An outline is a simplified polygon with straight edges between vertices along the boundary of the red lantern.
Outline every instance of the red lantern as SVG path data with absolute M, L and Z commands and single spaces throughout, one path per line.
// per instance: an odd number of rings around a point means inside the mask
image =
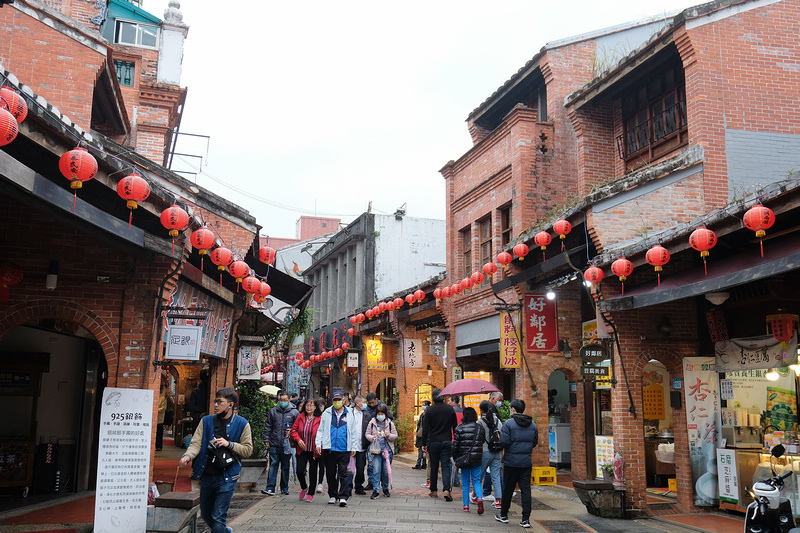
M 500 263 L 505 269 L 510 264 L 513 259 L 513 258 L 510 253 L 504 251 L 500 253 L 499 253 L 497 257 L 497 262 Z
M 419 302 L 423 301 L 425 298 L 425 293 L 423 290 L 419 289 L 415 291 L 414 296 L 416 301 Z
M 343 351 L 349 350 L 350 346 L 352 345 L 348 344 L 350 343 L 344 342 L 341 347 Z
M 553 226 L 554 232 L 559 235 L 559 239 L 561 240 L 561 250 L 564 251 L 564 240 L 567 234 L 569 234 L 572 228 L 570 223 L 564 219 L 558 219 Z
M 210 255 L 211 262 L 218 266 L 217 267 L 220 272 L 220 284 L 222 284 L 222 274 L 233 261 L 233 254 L 227 247 L 220 247 L 213 250 Z
M 699 251 L 704 263 L 704 271 L 707 276 L 707 269 L 706 258 L 709 254 L 709 250 L 715 246 L 717 242 L 717 237 L 715 233 L 703 226 L 697 229 L 690 235 L 689 242 L 691 247 L 696 250 Z
M 259 250 L 259 260 L 264 263 L 269 265 L 273 263 L 275 259 L 276 253 L 274 249 L 270 247 L 264 247 Z
M 647 262 L 654 267 L 658 277 L 658 284 L 660 287 L 660 273 L 662 270 L 662 266 L 668 263 L 670 259 L 670 254 L 668 250 L 658 244 L 656 244 L 648 250 L 645 256 Z
M 402 298 L 398 297 L 394 299 L 395 309 L 398 310 L 403 307 L 404 301 Z
M 9 287 L 16 285 L 23 279 L 23 271 L 19 266 L 13 263 L 5 261 L 0 261 L 0 302 L 7 302 L 9 298 Z
M 513 249 L 514 254 L 518 256 L 520 260 L 524 260 L 525 256 L 529 253 L 529 248 L 525 243 L 520 243 L 515 245 Z
M 242 282 L 242 288 L 247 292 L 252 294 L 259 290 L 260 286 L 260 280 L 254 276 L 247 276 Z
M 485 279 L 485 277 L 483 273 L 479 271 L 475 271 L 471 276 L 472 281 L 474 285 L 479 285 L 483 283 Z
M 373 316 L 377 318 L 380 314 L 380 309 L 377 305 L 372 308 L 373 312 Z
M 364 314 L 362 313 L 360 313 L 357 315 L 358 323 L 362 323 L 364 322 L 366 318 Z
M 775 215 L 772 210 L 757 203 L 745 213 L 743 220 L 744 225 L 749 229 L 756 232 L 756 237 L 759 238 L 761 247 L 761 257 L 763 257 L 763 241 L 760 240 L 765 236 L 766 232 L 775 222 Z
M 584 279 L 588 282 L 592 284 L 597 284 L 601 282 L 604 276 L 603 270 L 595 266 L 590 266 L 584 273 Z
M 782 314 L 768 315 L 766 318 L 770 332 L 775 338 L 781 342 L 781 347 L 784 352 L 784 357 L 788 356 L 785 352 L 789 349 L 789 343 L 794 335 L 797 328 L 797 324 L 800 319 L 798 315 L 781 313 Z
M 349 320 L 350 320 L 351 325 L 355 325 L 357 322 L 357 317 L 355 316 L 351 316 Z
M 413 293 L 409 293 L 405 298 L 405 300 L 409 305 L 409 306 L 413 304 L 415 300 L 415 297 Z
M 296 361 L 297 366 L 298 366 L 302 367 L 303 365 L 303 361 L 299 359 L 297 360 Z
M 138 207 L 138 202 L 144 202 L 149 196 L 151 191 L 148 182 L 138 174 L 133 173 L 119 180 L 117 187 L 117 192 L 120 197 L 127 201 L 127 207 L 130 211 L 129 220 L 129 230 L 131 226 L 133 210 Z
M 193 248 L 197 249 L 199 254 L 201 257 L 201 271 L 203 268 L 203 256 L 207 254 L 209 249 L 215 244 L 215 238 L 213 233 L 204 226 L 192 232 L 190 239 Z
M 462 287 L 467 291 L 470 291 L 473 286 L 474 285 L 472 280 L 470 277 L 466 277 L 460 282 Z
M 534 243 L 539 246 L 542 251 L 546 250 L 546 247 L 552 242 L 552 238 L 548 232 L 544 231 L 539 231 L 534 237 Z
M 442 289 L 443 297 L 445 298 L 449 298 L 454 295 L 453 291 L 452 291 L 451 287 L 447 286 Z
M 189 225 L 189 216 L 182 208 L 177 205 L 172 205 L 163 211 L 160 216 L 161 223 L 165 228 L 169 230 L 169 235 L 173 238 L 172 245 L 172 250 L 174 254 L 174 238 Z
M 387 311 L 394 311 L 396 306 L 394 300 L 390 300 L 390 301 L 386 303 L 386 307 Z
M 624 296 L 624 282 L 627 278 L 633 271 L 633 266 L 631 262 L 625 258 L 621 257 L 612 263 L 611 268 L 612 273 L 617 276 L 622 283 L 622 288 L 621 292 Z
M 245 261 L 237 260 L 230 264 L 229 269 L 230 274 L 235 278 L 236 283 L 241 283 L 244 278 L 249 275 L 250 271 L 250 267 Z
M 0 103 L 0 107 L 6 105 L 8 110 L 14 117 L 18 124 L 22 123 L 26 117 L 28 112 L 28 107 L 24 98 L 10 87 L 2 87 L 0 90 L 0 98 L 5 101 Z
M 460 283 L 456 283 L 451 287 L 451 291 L 455 294 L 459 294 L 463 291 L 463 287 Z
M 492 262 L 487 262 L 483 267 L 483 271 L 490 279 L 491 280 L 493 276 L 497 271 L 497 266 Z
M 19 132 L 18 123 L 16 119 L 12 113 L 0 106 L 0 146 L 4 146 L 10 144 L 15 139 Z
M 373 309 L 368 309 L 365 314 L 367 318 L 372 319 L 375 313 L 374 313 Z
M 61 172 L 70 182 L 70 188 L 74 190 L 73 207 L 73 213 L 75 210 L 75 206 L 77 189 L 81 188 L 83 182 L 93 179 L 98 171 L 98 164 L 95 158 L 84 148 L 78 147 L 65 153 L 59 158 L 59 168 Z M 0 145 L 3 145 L 4 132 L 2 116 L 2 112 L 0 112 Z
M 356 332 L 355 328 L 349 328 L 347 331 L 348 335 L 352 337 L 356 334 Z
M 335 356 L 340 356 L 343 354 L 343 350 L 340 348 L 336 348 L 334 351 Z
M 264 299 L 271 294 L 271 288 L 269 284 L 263 281 L 261 281 L 256 293 L 260 298 Z
M 443 296 L 443 292 L 442 288 L 435 288 L 433 292 L 434 298 L 436 299 L 437 303 L 440 302 Z
M 378 308 L 380 313 L 382 313 L 386 311 L 387 310 L 387 306 L 386 302 L 383 302 L 383 301 L 379 303 Z

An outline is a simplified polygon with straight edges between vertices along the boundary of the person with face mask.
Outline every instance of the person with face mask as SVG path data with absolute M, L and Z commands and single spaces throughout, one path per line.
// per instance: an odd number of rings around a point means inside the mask
M 329 505 L 338 503 L 340 507 L 346 507 L 350 494 L 350 489 L 347 481 L 348 477 L 348 465 L 351 456 L 355 456 L 360 436 L 360 428 L 356 428 L 355 417 L 343 404 L 343 392 L 334 392 L 332 406 L 326 409 L 322 414 L 315 441 L 318 455 L 325 451 L 325 456 L 329 501 Z
M 369 423 L 372 418 L 366 410 L 366 399 L 361 394 L 354 397 L 352 413 L 355 418 L 355 426 L 359 434 L 358 445 L 356 449 L 355 459 L 356 471 L 355 475 L 348 479 L 354 478 L 355 493 L 361 495 L 366 495 L 364 484 L 365 478 L 365 468 L 367 460 L 369 443 L 366 439 L 365 435 Z
M 418 456 L 416 464 L 412 469 L 427 469 L 426 456 L 423 452 L 422 432 L 423 424 L 423 420 L 427 407 L 432 403 L 428 400 L 424 400 L 421 409 L 422 411 L 418 419 L 416 430 L 416 434 L 415 445 L 418 449 Z
M 397 430 L 393 422 L 387 418 L 388 410 L 385 404 L 377 405 L 375 418 L 370 421 L 365 434 L 366 440 L 370 442 L 370 458 L 372 462 L 371 477 L 371 483 L 373 487 L 373 492 L 370 498 L 374 500 L 379 497 L 379 485 L 382 489 L 385 497 L 390 497 L 389 486 L 389 470 L 394 454 L 394 442 L 398 436 Z
M 241 471 L 241 459 L 252 455 L 253 447 L 250 424 L 247 420 L 233 412 L 234 406 L 238 400 L 238 393 L 232 388 L 223 388 L 218 391 L 214 403 L 215 414 L 203 417 L 196 429 L 186 453 L 179 461 L 179 468 L 193 461 L 193 477 L 200 479 L 200 507 L 202 519 L 208 524 L 212 533 L 231 533 L 231 528 L 226 526 L 228 509 Z M 217 449 L 224 449 L 230 453 L 229 462 L 218 464 L 210 459 Z
M 274 496 L 277 479 L 278 468 L 279 464 L 281 468 L 280 488 L 283 495 L 289 495 L 288 485 L 291 456 L 291 450 L 284 450 L 284 439 L 288 439 L 291 428 L 299 414 L 298 410 L 289 402 L 289 397 L 287 393 L 281 392 L 277 405 L 271 409 L 267 415 L 263 435 L 263 439 L 266 447 L 269 451 L 270 463 L 266 488 L 261 491 L 264 495 Z

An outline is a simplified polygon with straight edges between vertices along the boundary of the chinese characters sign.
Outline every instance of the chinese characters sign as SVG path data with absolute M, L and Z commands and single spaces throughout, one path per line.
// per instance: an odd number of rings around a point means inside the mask
M 193 319 L 174 319 L 175 325 L 185 325 L 198 326 L 202 328 L 202 333 L 200 343 L 200 352 L 211 357 L 226 358 L 233 313 L 233 308 L 213 298 L 208 294 L 186 282 L 178 280 L 169 295 L 167 305 L 173 307 L 206 307 L 211 309 L 206 320 L 200 321 Z M 171 319 L 164 317 L 163 322 L 165 334 L 164 342 L 169 341 L 166 337 L 169 329 Z
M 251 345 L 242 345 L 239 349 L 239 379 L 259 380 L 261 377 L 260 363 L 261 359 L 261 346 Z
M 518 328 L 514 323 L 512 315 L 508 313 L 500 313 L 500 320 L 501 327 L 500 338 L 500 368 L 521 368 L 521 351 L 518 336 Z
M 692 480 L 694 491 L 694 504 L 700 506 L 713 506 L 718 498 L 717 489 L 717 472 L 711 470 L 708 465 L 714 463 L 719 439 L 719 398 L 717 369 L 713 357 L 688 357 L 683 360 L 684 369 L 686 412 Z M 702 476 L 703 482 L 699 482 Z
M 555 300 L 548 300 L 545 295 L 535 294 L 525 294 L 525 335 L 526 351 L 531 352 L 557 352 L 559 344 L 557 312 Z
M 96 496 L 94 526 L 97 531 L 128 533 L 146 532 L 148 483 L 153 410 L 153 390 L 106 388 L 103 393 L 99 440 Z
M 364 341 L 365 350 L 367 357 L 367 368 L 370 369 L 384 370 L 388 369 L 388 365 L 383 360 L 383 348 L 380 340 L 372 339 L 368 339 Z
M 420 368 L 422 365 L 422 354 L 421 350 L 422 346 L 422 342 L 418 339 L 406 339 L 402 340 L 403 358 L 402 362 L 404 366 L 410 368 Z
M 165 359 L 198 361 L 200 357 L 200 348 L 201 342 L 202 326 L 184 325 L 171 325 L 167 330 L 166 350 Z
M 725 340 L 715 343 L 716 369 L 720 372 L 755 369 L 767 369 L 788 366 L 797 362 L 797 335 L 795 334 L 790 341 L 788 350 L 784 353 L 780 346 L 780 341 L 771 335 Z
M 737 476 L 737 467 L 735 450 L 718 448 L 717 451 L 717 466 L 719 477 L 719 496 L 721 501 L 731 503 L 738 503 L 738 498 L 739 492 Z

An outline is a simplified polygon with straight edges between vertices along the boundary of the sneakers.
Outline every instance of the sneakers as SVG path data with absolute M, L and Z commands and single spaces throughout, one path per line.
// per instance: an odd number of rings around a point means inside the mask
M 474 492 L 471 492 L 470 495 L 470 502 L 473 503 L 477 503 L 478 500 L 477 497 Z
M 467 512 L 468 514 L 469 510 L 469 506 L 467 505 L 468 506 L 463 506 L 462 510 L 463 512 Z
M 371 494 L 370 499 L 373 500 L 374 500 L 378 498 L 379 496 L 379 492 L 375 491 Z
M 417 464 L 416 465 L 412 467 L 412 469 L 417 470 L 423 469 L 423 467 L 421 465 Z
M 531 524 L 530 524 L 529 520 L 522 520 L 519 525 L 524 528 L 531 528 Z
M 233 533 L 233 532 L 232 528 L 228 527 L 226 527 L 226 533 Z
M 482 499 L 477 501 L 477 511 L 478 515 L 482 515 L 484 512 L 484 502 Z
M 337 500 L 335 497 L 331 497 L 327 503 L 333 505 L 336 504 Z
M 275 494 L 274 490 L 272 489 L 265 489 L 260 492 L 263 494 L 269 496 L 274 496 Z
M 389 498 L 390 496 L 390 492 L 388 490 L 384 490 L 383 493 L 386 498 Z
M 512 498 L 516 497 L 518 493 L 517 491 L 513 491 L 512 496 Z
M 426 488 L 430 488 L 430 482 L 426 482 L 426 483 L 421 484 L 421 487 Z
M 299 498 L 301 501 L 305 499 L 307 493 L 307 489 L 303 489 L 300 493 Z
M 483 495 L 483 499 L 487 501 L 494 501 L 495 499 L 496 498 L 492 495 L 494 494 Z
M 503 523 L 508 523 L 509 521 L 507 516 L 504 516 L 499 513 L 498 512 L 495 516 L 495 519 L 500 522 Z
M 502 507 L 502 503 L 500 500 L 496 500 L 492 505 L 493 508 L 496 509 L 500 510 Z
M 448 502 L 452 501 L 453 499 L 449 490 L 444 490 L 443 493 L 444 500 Z
M 339 506 L 342 507 L 346 507 L 347 505 L 347 500 L 345 499 L 340 499 L 339 502 Z
M 308 495 L 305 500 L 306 502 L 311 503 L 312 503 L 314 498 L 313 495 Z
M 433 498 L 437 498 L 438 496 L 438 492 L 436 491 L 430 491 L 429 496 Z
M 321 483 L 320 483 L 317 485 L 316 492 L 320 493 L 323 492 L 323 487 Z

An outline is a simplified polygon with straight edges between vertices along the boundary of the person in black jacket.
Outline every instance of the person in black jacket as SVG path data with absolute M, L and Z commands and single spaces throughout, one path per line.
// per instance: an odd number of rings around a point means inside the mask
M 444 402 L 444 396 L 440 396 L 441 390 L 437 388 L 432 391 L 433 405 L 427 409 L 423 424 L 423 452 L 428 454 L 431 470 L 430 491 L 429 496 L 438 498 L 438 470 L 441 463 L 442 473 L 443 495 L 446 501 L 452 501 L 451 490 L 451 456 L 453 431 L 457 426 L 456 414 L 452 407 Z
M 530 487 L 532 468 L 532 450 L 538 443 L 538 428 L 529 415 L 524 414 L 525 402 L 519 399 L 514 399 L 510 405 L 511 418 L 506 421 L 501 429 L 500 443 L 504 450 L 503 462 L 504 466 L 504 473 L 501 510 L 495 517 L 499 522 L 508 523 L 508 511 L 510 507 L 514 486 L 518 484 L 520 489 L 522 508 L 522 518 L 520 525 L 525 528 L 530 528 L 531 500 L 531 491 Z
M 418 449 L 418 456 L 416 465 L 411 469 L 427 469 L 426 455 L 423 452 L 423 448 L 424 444 L 422 440 L 423 418 L 424 418 L 426 409 L 430 406 L 431 402 L 428 400 L 424 400 L 421 407 L 422 411 L 418 420 L 416 428 L 416 432 L 415 445 Z
M 481 479 L 481 469 L 483 454 L 483 444 L 485 440 L 485 433 L 482 425 L 477 424 L 477 414 L 474 408 L 468 407 L 463 409 L 463 416 L 462 423 L 455 428 L 453 446 L 453 456 L 456 466 L 461 469 L 463 512 L 469 512 L 469 488 L 471 479 L 475 493 L 482 496 Z M 482 516 L 484 510 L 483 499 L 479 498 L 477 502 L 477 513 Z

